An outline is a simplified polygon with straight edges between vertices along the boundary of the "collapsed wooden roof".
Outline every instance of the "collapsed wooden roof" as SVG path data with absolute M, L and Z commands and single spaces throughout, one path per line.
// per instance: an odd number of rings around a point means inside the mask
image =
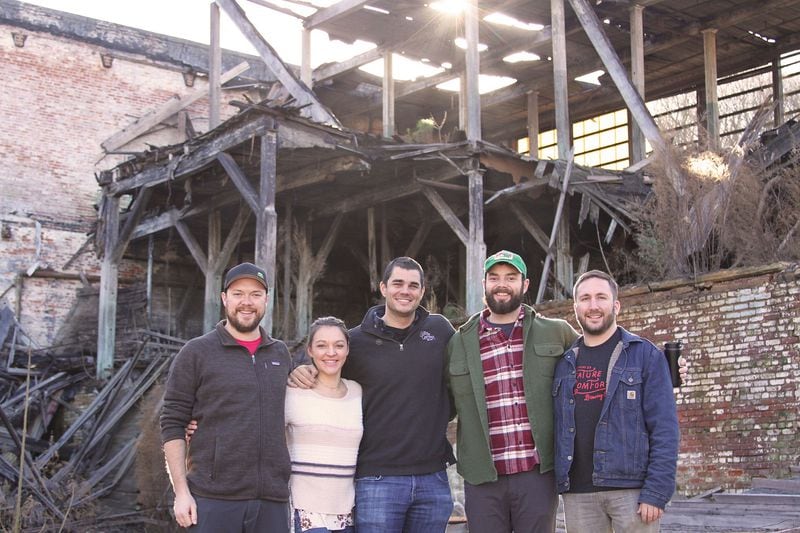
M 796 49 L 800 38 L 800 0 L 600 0 L 590 5 L 604 25 L 606 35 L 624 64 L 630 69 L 631 31 L 631 12 L 637 5 L 643 7 L 645 89 L 648 100 L 704 87 L 703 30 L 715 31 L 718 76 L 722 78 L 750 69 L 764 67 L 784 53 Z M 341 119 L 373 109 L 380 110 L 380 80 L 353 69 L 390 51 L 415 59 L 426 59 L 431 65 L 452 64 L 452 68 L 434 77 L 408 82 L 396 81 L 398 131 L 413 128 L 415 117 L 441 116 L 443 110 L 456 108 L 457 95 L 434 88 L 438 84 L 453 78 L 464 71 L 464 51 L 453 44 L 456 37 L 463 37 L 463 22 L 455 15 L 439 12 L 416 0 L 342 1 L 306 19 L 306 26 L 327 31 L 331 36 L 349 42 L 359 39 L 377 43 L 379 47 L 348 62 L 321 66 L 314 71 L 314 89 Z M 489 48 L 480 55 L 480 73 L 507 76 L 518 80 L 513 85 L 481 96 L 483 138 L 496 141 L 526 136 L 526 93 L 538 90 L 541 131 L 554 127 L 554 113 L 551 12 L 549 0 L 480 0 L 479 40 Z M 574 78 L 605 67 L 577 19 L 574 11 L 566 6 L 565 19 L 570 119 L 579 120 L 624 107 L 621 97 L 608 76 L 601 77 L 599 86 L 578 82 Z M 524 22 L 543 25 L 541 30 L 529 31 L 488 22 L 483 17 L 498 11 Z M 513 63 L 502 61 L 508 55 L 522 50 L 540 55 L 540 61 Z

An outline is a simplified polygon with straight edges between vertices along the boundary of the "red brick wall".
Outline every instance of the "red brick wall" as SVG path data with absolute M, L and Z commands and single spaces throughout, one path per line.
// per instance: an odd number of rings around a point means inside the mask
M 619 297 L 622 305 L 619 322 L 622 326 L 651 340 L 661 347 L 667 340 L 682 340 L 685 344 L 684 352 L 690 364 L 690 375 L 677 395 L 681 434 L 678 480 L 678 489 L 683 494 L 692 495 L 717 486 L 732 489 L 748 488 L 752 477 L 788 477 L 790 465 L 800 464 L 800 440 L 797 436 L 800 416 L 800 265 L 777 265 L 772 273 L 748 275 L 746 270 L 723 273 L 728 279 L 717 280 L 710 276 L 683 285 L 675 283 L 673 289 L 648 292 L 642 287 L 623 289 Z M 538 307 L 544 315 L 567 318 L 575 325 L 570 301 L 565 304 L 548 304 Z
M 96 218 L 95 206 L 99 193 L 94 174 L 117 165 L 125 155 L 105 156 L 100 143 L 146 113 L 161 106 L 170 99 L 207 86 L 205 78 L 197 77 L 193 88 L 186 87 L 179 63 L 155 62 L 133 53 L 117 54 L 110 69 L 102 66 L 100 54 L 112 51 L 102 46 L 42 31 L 0 24 L 0 70 L 3 74 L 3 95 L 0 99 L 0 233 L 0 290 L 12 307 L 16 307 L 19 293 L 14 285 L 18 275 L 28 269 L 36 260 L 35 223 L 41 223 L 40 268 L 75 273 L 100 274 L 93 247 L 65 270 L 64 265 L 81 247 Z M 40 345 L 49 346 L 74 301 L 80 281 L 35 279 L 23 275 L 19 318 L 25 331 Z M 145 149 L 145 143 L 160 145 L 180 142 L 177 128 L 163 125 L 157 130 L 126 145 L 121 150 L 135 151 Z M 207 131 L 207 101 L 202 99 L 187 108 L 196 130 Z M 141 265 L 122 265 L 120 274 L 123 278 L 141 271 Z M 14 46 L 12 32 L 27 34 L 23 47 Z M 223 92 L 223 100 L 241 99 L 241 91 Z M 235 108 L 222 104 L 222 120 L 235 113 Z

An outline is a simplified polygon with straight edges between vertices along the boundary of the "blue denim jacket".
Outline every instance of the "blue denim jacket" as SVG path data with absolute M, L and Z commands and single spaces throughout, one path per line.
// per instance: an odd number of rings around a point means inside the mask
M 593 484 L 600 487 L 641 488 L 639 502 L 650 504 L 663 509 L 674 493 L 679 443 L 679 431 L 675 401 L 667 362 L 662 352 L 650 342 L 621 328 L 622 338 L 611 358 L 607 380 L 606 395 L 595 434 Z M 574 447 L 574 402 L 573 393 L 576 381 L 576 363 L 580 338 L 564 355 L 556 367 L 552 392 L 554 399 L 555 421 L 555 468 L 558 491 L 562 493 L 569 490 L 569 475 Z

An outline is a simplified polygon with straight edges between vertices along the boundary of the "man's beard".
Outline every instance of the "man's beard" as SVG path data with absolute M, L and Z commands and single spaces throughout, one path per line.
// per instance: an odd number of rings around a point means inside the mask
M 256 310 L 252 323 L 245 323 L 238 319 L 236 311 L 232 313 L 226 310 L 226 317 L 229 324 L 237 331 L 241 333 L 249 333 L 257 329 L 264 316 L 264 311 L 260 312 Z
M 608 331 L 612 327 L 615 322 L 616 315 L 613 309 L 609 314 L 605 315 L 603 320 L 599 326 L 593 327 L 588 324 L 582 316 L 577 317 L 579 323 L 584 333 L 585 334 L 600 335 Z
M 495 314 L 501 315 L 510 313 L 519 308 L 522 302 L 522 290 L 518 292 L 510 293 L 508 301 L 500 302 L 494 299 L 494 295 L 486 291 L 485 296 L 486 303 L 489 309 Z

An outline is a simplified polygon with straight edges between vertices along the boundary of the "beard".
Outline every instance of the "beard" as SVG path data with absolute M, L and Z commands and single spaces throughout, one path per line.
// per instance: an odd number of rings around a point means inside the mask
M 260 310 L 256 309 L 255 315 L 249 321 L 240 320 L 237 310 L 231 313 L 226 308 L 226 318 L 229 324 L 237 331 L 241 333 L 249 333 L 257 329 L 265 314 L 265 310 Z
M 606 332 L 614 325 L 616 317 L 616 313 L 612 310 L 609 314 L 605 315 L 603 321 L 597 326 L 591 326 L 586 319 L 582 316 L 577 317 L 579 323 L 584 333 L 587 333 L 593 335 L 600 335 Z
M 517 292 L 510 293 L 508 301 L 500 302 L 494 298 L 494 293 L 499 292 L 508 292 L 508 289 L 504 288 L 502 290 L 496 289 L 490 294 L 487 290 L 485 293 L 485 300 L 488 307 L 492 312 L 499 315 L 511 313 L 512 312 L 519 308 L 522 302 L 522 293 L 521 289 Z

